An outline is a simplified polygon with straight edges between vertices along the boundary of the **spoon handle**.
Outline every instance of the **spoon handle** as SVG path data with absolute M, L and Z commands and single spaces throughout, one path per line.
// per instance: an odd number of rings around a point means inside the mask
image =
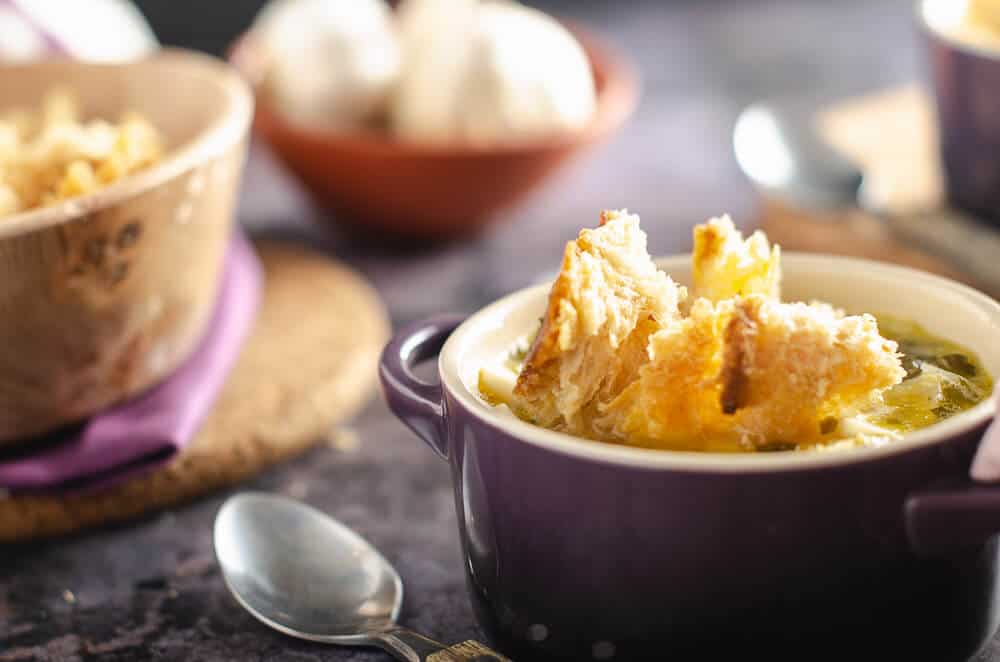
M 985 225 L 954 209 L 945 207 L 917 214 L 885 215 L 885 220 L 890 228 L 901 238 L 946 260 L 973 277 L 977 285 L 995 296 L 1000 290 L 1000 268 L 997 263 L 1000 252 L 1000 238 L 995 229 Z
M 450 646 L 444 645 L 408 629 L 398 627 L 371 635 L 377 644 L 397 658 L 406 662 L 511 662 L 509 659 L 493 651 L 484 645 L 471 640 Z

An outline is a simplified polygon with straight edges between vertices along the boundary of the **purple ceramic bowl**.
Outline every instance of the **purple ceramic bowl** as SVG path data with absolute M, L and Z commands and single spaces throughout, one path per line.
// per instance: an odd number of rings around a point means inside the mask
M 391 409 L 451 466 L 468 582 L 479 621 L 496 646 L 516 660 L 754 659 L 925 660 L 964 660 L 981 647 L 998 626 L 996 531 L 1000 531 L 1000 489 L 971 483 L 969 465 L 994 409 L 992 400 L 884 447 L 834 452 L 729 455 L 648 450 L 590 442 L 533 426 L 486 404 L 476 393 L 477 370 L 536 324 L 546 305 L 546 285 L 512 294 L 468 318 L 440 317 L 402 329 L 384 350 L 381 381 Z M 888 313 L 911 319 L 976 351 L 993 375 L 1000 375 L 1000 304 L 960 284 L 906 268 L 840 257 L 784 254 L 785 296 L 791 300 L 823 299 L 853 311 Z M 415 377 L 412 366 L 438 355 L 440 383 L 428 383 Z M 678 281 L 690 280 L 688 255 L 659 262 Z
M 993 45 L 985 45 L 971 38 L 965 39 L 956 33 L 962 21 L 964 3 L 959 0 L 920 0 L 917 4 L 917 14 L 928 55 L 937 109 L 941 158 L 948 196 L 954 205 L 996 224 L 1000 224 L 1000 39 Z

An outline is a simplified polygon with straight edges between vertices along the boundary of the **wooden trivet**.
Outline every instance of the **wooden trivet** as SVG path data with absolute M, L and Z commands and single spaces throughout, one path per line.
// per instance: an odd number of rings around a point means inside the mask
M 10 542 L 65 534 L 101 524 L 120 521 L 172 505 L 246 479 L 268 467 L 299 454 L 324 438 L 333 426 L 354 414 L 373 395 L 378 357 L 390 331 L 386 315 L 375 290 L 351 270 L 309 250 L 273 242 L 263 242 L 257 245 L 266 275 L 262 303 L 254 329 L 211 414 L 196 437 L 186 449 L 165 467 L 100 493 L 62 497 L 48 496 L 23 496 L 0 498 L 0 542 Z

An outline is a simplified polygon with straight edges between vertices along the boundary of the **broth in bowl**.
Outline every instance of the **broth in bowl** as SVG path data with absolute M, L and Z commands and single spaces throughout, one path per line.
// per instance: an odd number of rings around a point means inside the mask
M 721 452 L 821 451 L 883 445 L 976 406 L 992 393 L 993 379 L 974 352 L 902 318 L 880 314 L 850 315 L 823 302 L 782 302 L 780 249 L 757 232 L 745 241 L 725 216 L 696 227 L 690 292 L 655 267 L 645 250 L 645 236 L 638 228 L 638 218 L 623 212 L 605 212 L 600 229 L 584 231 L 567 249 L 540 325 L 480 368 L 477 393 L 488 403 L 536 425 L 601 442 L 669 450 Z

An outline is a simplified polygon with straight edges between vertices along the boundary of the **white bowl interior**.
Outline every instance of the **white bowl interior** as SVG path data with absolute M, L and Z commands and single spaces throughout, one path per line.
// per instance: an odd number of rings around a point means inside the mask
M 993 415 L 992 399 L 945 421 L 913 433 L 901 441 L 881 447 L 841 453 L 782 453 L 733 455 L 650 450 L 587 442 L 522 422 L 491 407 L 477 395 L 478 370 L 535 327 L 545 308 L 549 286 L 545 285 L 525 289 L 496 302 L 469 318 L 451 337 L 441 352 L 440 366 L 443 383 L 474 412 L 527 440 L 564 452 L 638 465 L 667 465 L 679 468 L 712 468 L 724 470 L 746 467 L 747 460 L 772 467 L 837 463 L 884 452 L 897 452 L 913 444 L 932 443 L 981 423 Z M 929 332 L 957 342 L 976 353 L 995 379 L 1000 372 L 1000 305 L 989 297 L 956 282 L 911 269 L 869 261 L 833 256 L 787 253 L 782 255 L 784 301 L 822 300 L 843 308 L 850 313 L 866 312 L 888 314 L 921 323 Z M 690 285 L 690 257 L 686 255 L 660 259 L 657 264 L 679 283 Z

